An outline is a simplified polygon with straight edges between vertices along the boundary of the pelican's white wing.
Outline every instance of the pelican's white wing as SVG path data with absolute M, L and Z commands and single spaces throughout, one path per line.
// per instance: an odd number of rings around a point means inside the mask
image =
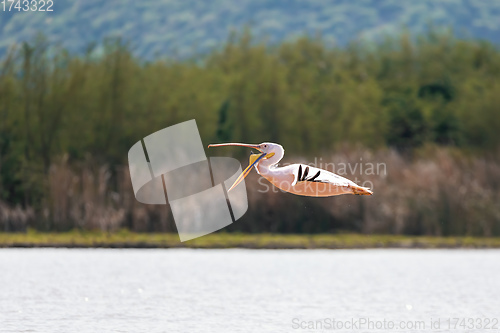
M 321 169 L 314 167 L 302 164 L 295 164 L 288 166 L 293 174 L 294 176 L 294 181 L 291 186 L 295 186 L 297 183 L 304 182 L 312 182 L 329 183 L 333 185 L 342 186 L 346 186 L 354 184 L 353 182 L 345 178 L 333 173 L 326 170 Z
M 270 172 L 262 174 L 266 179 L 279 188 L 287 192 L 299 195 L 317 197 L 332 196 L 342 194 L 354 194 L 371 195 L 372 193 L 370 189 L 360 186 L 353 182 L 343 177 L 322 169 L 302 164 L 294 164 L 286 166 L 270 169 Z

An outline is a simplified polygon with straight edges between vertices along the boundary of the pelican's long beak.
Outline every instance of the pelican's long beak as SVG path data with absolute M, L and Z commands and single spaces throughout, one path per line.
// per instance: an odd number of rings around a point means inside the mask
M 260 145 L 256 144 L 252 144 L 236 143 L 223 143 L 219 144 L 210 144 L 209 143 L 208 148 L 214 147 L 233 146 L 239 146 L 252 148 L 256 149 L 260 151 Z
M 249 165 L 236 180 L 233 185 L 229 188 L 228 192 L 230 191 L 240 183 L 242 182 L 244 178 L 248 175 L 253 167 L 268 154 L 264 153 L 260 153 L 258 154 L 254 154 L 250 155 L 250 161 Z M 251 148 L 261 151 L 260 145 L 256 144 L 233 143 L 222 143 L 220 144 L 208 144 L 208 148 L 212 147 L 235 146 L 239 146 Z
M 244 178 L 248 175 L 253 167 L 268 154 L 264 153 L 260 153 L 258 154 L 252 154 L 250 157 L 250 163 L 248 167 L 244 170 L 229 189 L 228 192 L 230 191 L 240 183 L 242 182 Z

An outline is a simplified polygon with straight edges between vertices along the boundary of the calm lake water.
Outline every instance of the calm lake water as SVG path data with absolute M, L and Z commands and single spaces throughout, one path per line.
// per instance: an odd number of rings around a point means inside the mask
M 0 332 L 284 332 L 330 332 L 354 325 L 351 332 L 409 331 L 401 325 L 428 332 L 448 331 L 450 324 L 453 332 L 475 331 L 500 332 L 500 251 L 496 250 L 206 250 L 180 249 L 154 250 L 62 249 L 1 249 L 0 254 Z M 464 323 L 457 322 L 454 330 L 455 320 L 447 318 L 465 318 Z M 376 329 L 385 321 L 386 328 Z

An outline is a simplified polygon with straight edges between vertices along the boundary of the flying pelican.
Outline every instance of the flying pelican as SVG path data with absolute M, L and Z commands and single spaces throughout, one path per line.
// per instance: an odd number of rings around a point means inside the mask
M 229 143 L 211 144 L 207 147 L 239 146 L 252 148 L 261 152 L 259 153 L 250 155 L 250 161 L 249 165 L 236 180 L 228 191 L 232 189 L 236 186 L 250 173 L 251 169 L 255 166 L 257 173 L 267 179 L 270 183 L 284 191 L 303 196 L 324 197 L 344 194 L 367 195 L 372 195 L 373 193 L 369 188 L 359 186 L 353 182 L 345 178 L 328 171 L 303 164 L 293 164 L 281 167 L 277 167 L 277 163 L 284 157 L 284 149 L 280 144 L 266 142 L 259 144 Z

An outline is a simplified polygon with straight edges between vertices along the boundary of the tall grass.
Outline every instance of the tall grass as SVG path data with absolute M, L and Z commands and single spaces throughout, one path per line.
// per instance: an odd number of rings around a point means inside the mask
M 486 157 L 469 156 L 465 153 L 448 148 L 433 148 L 422 150 L 411 158 L 405 157 L 393 150 L 381 150 L 375 151 L 344 146 L 329 158 L 316 159 L 316 165 L 341 174 L 360 183 L 372 184 L 375 195 L 368 197 L 346 195 L 327 198 L 314 198 L 300 197 L 277 190 L 255 173 L 251 174 L 246 182 L 249 199 L 249 209 L 243 218 L 228 227 L 228 231 L 298 233 L 339 232 L 384 233 L 388 234 L 500 236 L 500 167 L 497 154 Z M 40 207 L 24 209 L 0 203 L 0 226 L 6 231 L 20 231 L 29 226 L 39 230 L 67 230 L 71 229 L 113 231 L 122 228 L 144 232 L 152 231 L 169 232 L 175 231 L 175 225 L 168 206 L 141 204 L 135 200 L 127 167 L 123 166 L 114 169 L 88 161 L 72 166 L 65 156 L 50 166 L 46 187 L 47 195 Z M 313 162 L 315 158 L 286 157 L 284 162 Z M 380 166 L 379 170 L 368 168 L 371 164 Z
M 330 198 L 303 198 L 275 191 L 261 193 L 264 187 L 257 182 L 255 177 L 248 181 L 251 209 L 241 223 L 233 224 L 230 228 L 234 230 L 251 231 L 261 230 L 280 232 L 316 232 L 353 231 L 365 233 L 377 233 L 423 235 L 476 235 L 485 236 L 500 235 L 500 167 L 498 163 L 498 156 L 484 157 L 473 157 L 452 149 L 434 148 L 408 159 L 392 150 L 371 151 L 364 149 L 350 149 L 346 147 L 332 156 L 330 160 L 322 164 L 332 171 L 337 171 L 332 167 L 344 163 L 351 165 L 342 176 L 362 182 L 367 181 L 373 183 L 374 195 L 369 197 L 361 197 L 346 195 Z M 366 166 L 370 164 L 385 163 L 386 173 L 382 167 L 378 175 L 367 172 Z M 290 159 L 308 163 L 306 159 Z M 359 167 L 362 163 L 365 167 L 364 171 Z M 357 163 L 357 170 L 353 170 Z

